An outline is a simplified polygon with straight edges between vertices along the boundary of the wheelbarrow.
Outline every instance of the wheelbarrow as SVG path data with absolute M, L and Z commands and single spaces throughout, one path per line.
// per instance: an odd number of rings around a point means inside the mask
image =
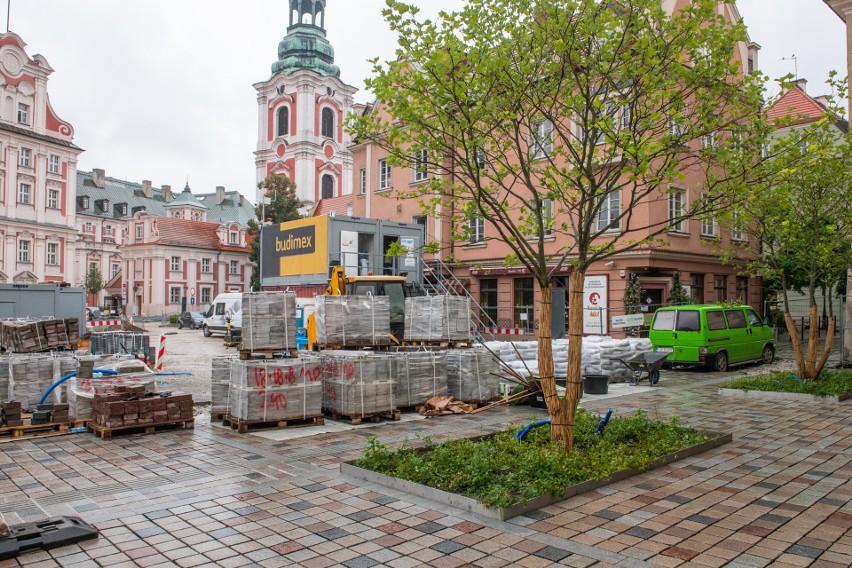
M 652 352 L 643 352 L 627 360 L 619 359 L 624 365 L 631 369 L 633 376 L 630 384 L 635 384 L 644 379 L 648 379 L 651 386 L 655 385 L 659 382 L 660 374 L 660 370 L 670 353 Z

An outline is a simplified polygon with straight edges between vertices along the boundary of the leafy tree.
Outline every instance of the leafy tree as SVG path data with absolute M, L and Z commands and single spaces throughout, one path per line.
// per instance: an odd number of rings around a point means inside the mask
M 623 297 L 623 302 L 626 314 L 636 314 L 641 313 L 640 303 L 641 301 L 641 288 L 638 275 L 635 273 L 631 273 L 628 279 L 628 284 Z
M 84 279 L 84 287 L 90 296 L 91 301 L 95 301 L 100 291 L 104 289 L 104 283 L 101 271 L 95 266 L 91 266 Z
M 683 286 L 680 281 L 680 272 L 676 272 L 673 277 L 672 286 L 670 294 L 669 303 L 672 305 L 682 305 L 690 303 L 691 299 L 685 288 Z
M 260 254 L 259 224 L 258 220 L 272 224 L 277 224 L 298 219 L 302 217 L 299 210 L 303 205 L 296 195 L 296 186 L 290 179 L 276 174 L 271 174 L 262 182 L 258 184 L 258 188 L 267 188 L 266 198 L 270 201 L 265 205 L 259 203 L 255 208 L 255 219 L 249 220 L 247 234 L 250 241 L 250 249 L 249 260 L 255 265 L 251 278 L 251 288 L 255 290 L 260 288 Z
M 551 328 L 553 274 L 571 264 L 570 306 L 581 307 L 585 273 L 592 264 L 622 252 L 662 244 L 667 232 L 684 220 L 723 207 L 750 174 L 762 132 L 755 115 L 760 106 L 763 79 L 757 74 L 743 75 L 743 63 L 730 56 L 736 44 L 744 48 L 747 36 L 742 22 L 727 22 L 718 9 L 732 0 L 696 0 L 671 15 L 659 0 L 469 0 L 459 12 L 442 12 L 436 20 L 418 20 L 418 7 L 400 1 L 388 0 L 383 14 L 398 39 L 397 59 L 382 63 L 377 60 L 367 86 L 377 97 L 376 111 L 349 122 L 355 136 L 388 150 L 390 164 L 436 171 L 429 182 L 396 193 L 399 199 L 419 199 L 429 213 L 447 218 L 455 239 L 464 239 L 473 219 L 489 223 L 488 238 L 505 242 L 512 250 L 506 262 L 525 266 L 541 287 L 538 352 L 540 378 L 552 421 L 551 436 L 572 450 L 574 418 L 581 392 L 582 309 L 570 309 L 567 397 L 557 398 L 553 365 Z M 680 190 L 702 198 L 685 200 L 668 215 L 667 198 Z
M 818 288 L 830 289 L 837 285 L 852 260 L 852 206 L 848 198 L 852 183 L 852 135 L 841 121 L 846 101 L 846 79 L 839 80 L 833 72 L 828 82 L 834 94 L 826 98 L 823 114 L 818 118 L 790 115 L 769 126 L 782 129 L 769 147 L 762 183 L 736 210 L 735 221 L 763 246 L 763 255 L 749 264 L 751 272 L 778 283 L 776 288 L 783 300 L 785 322 L 793 344 L 799 377 L 804 380 L 818 378 L 830 355 L 835 327 L 833 317 L 830 323 L 822 354 L 819 358 L 819 331 L 815 293 Z M 790 312 L 788 292 L 798 288 L 807 294 L 812 325 L 806 350 L 802 345 Z

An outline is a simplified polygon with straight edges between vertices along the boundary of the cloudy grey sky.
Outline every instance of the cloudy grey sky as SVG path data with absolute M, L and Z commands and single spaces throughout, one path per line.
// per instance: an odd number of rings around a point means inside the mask
M 269 78 L 271 64 L 277 59 L 277 45 L 286 30 L 288 0 L 11 0 L 10 29 L 25 40 L 29 54 L 42 53 L 55 70 L 49 84 L 50 100 L 59 116 L 74 125 L 77 144 L 86 150 L 79 161 L 79 169 L 104 168 L 109 176 L 182 188 L 188 175 L 194 193 L 212 192 L 217 184 L 238 190 L 254 199 L 255 172 L 253 156 L 257 140 L 257 104 L 253 84 Z M 772 78 L 794 71 L 793 60 L 781 61 L 796 54 L 799 76 L 809 79 L 809 92 L 819 94 L 831 68 L 846 73 L 845 27 L 822 0 L 739 0 L 738 5 L 753 40 L 761 45 L 760 67 Z M 370 70 L 369 57 L 393 58 L 394 40 L 380 14 L 385 0 L 328 0 L 327 28 L 344 81 L 361 89 Z M 426 15 L 460 7 L 464 0 L 409 0 L 422 6 Z M 371 96 L 362 90 L 356 100 L 366 102 Z M 4 17 L 6 1 L 1 1 Z

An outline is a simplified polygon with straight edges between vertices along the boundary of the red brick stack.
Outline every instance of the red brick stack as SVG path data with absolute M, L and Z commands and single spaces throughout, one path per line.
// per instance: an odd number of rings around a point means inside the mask
M 194 415 L 192 394 L 174 393 L 167 396 L 156 395 L 145 396 L 145 386 L 116 386 L 113 392 L 95 395 L 92 404 L 94 424 L 110 428 L 126 428 L 140 426 L 153 426 L 194 420 Z

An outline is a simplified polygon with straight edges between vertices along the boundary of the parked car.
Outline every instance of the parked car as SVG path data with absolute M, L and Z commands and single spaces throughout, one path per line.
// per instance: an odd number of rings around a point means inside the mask
M 772 363 L 775 356 L 774 334 L 766 322 L 750 306 L 694 305 L 661 308 L 655 313 L 649 336 L 655 351 L 669 353 L 668 363 L 692 365 L 703 365 L 718 371 L 727 371 L 729 365 L 753 362 Z
M 191 329 L 201 328 L 203 324 L 205 314 L 203 312 L 195 311 L 186 311 L 181 313 L 178 319 L 178 328 L 182 329 L 185 327 Z

